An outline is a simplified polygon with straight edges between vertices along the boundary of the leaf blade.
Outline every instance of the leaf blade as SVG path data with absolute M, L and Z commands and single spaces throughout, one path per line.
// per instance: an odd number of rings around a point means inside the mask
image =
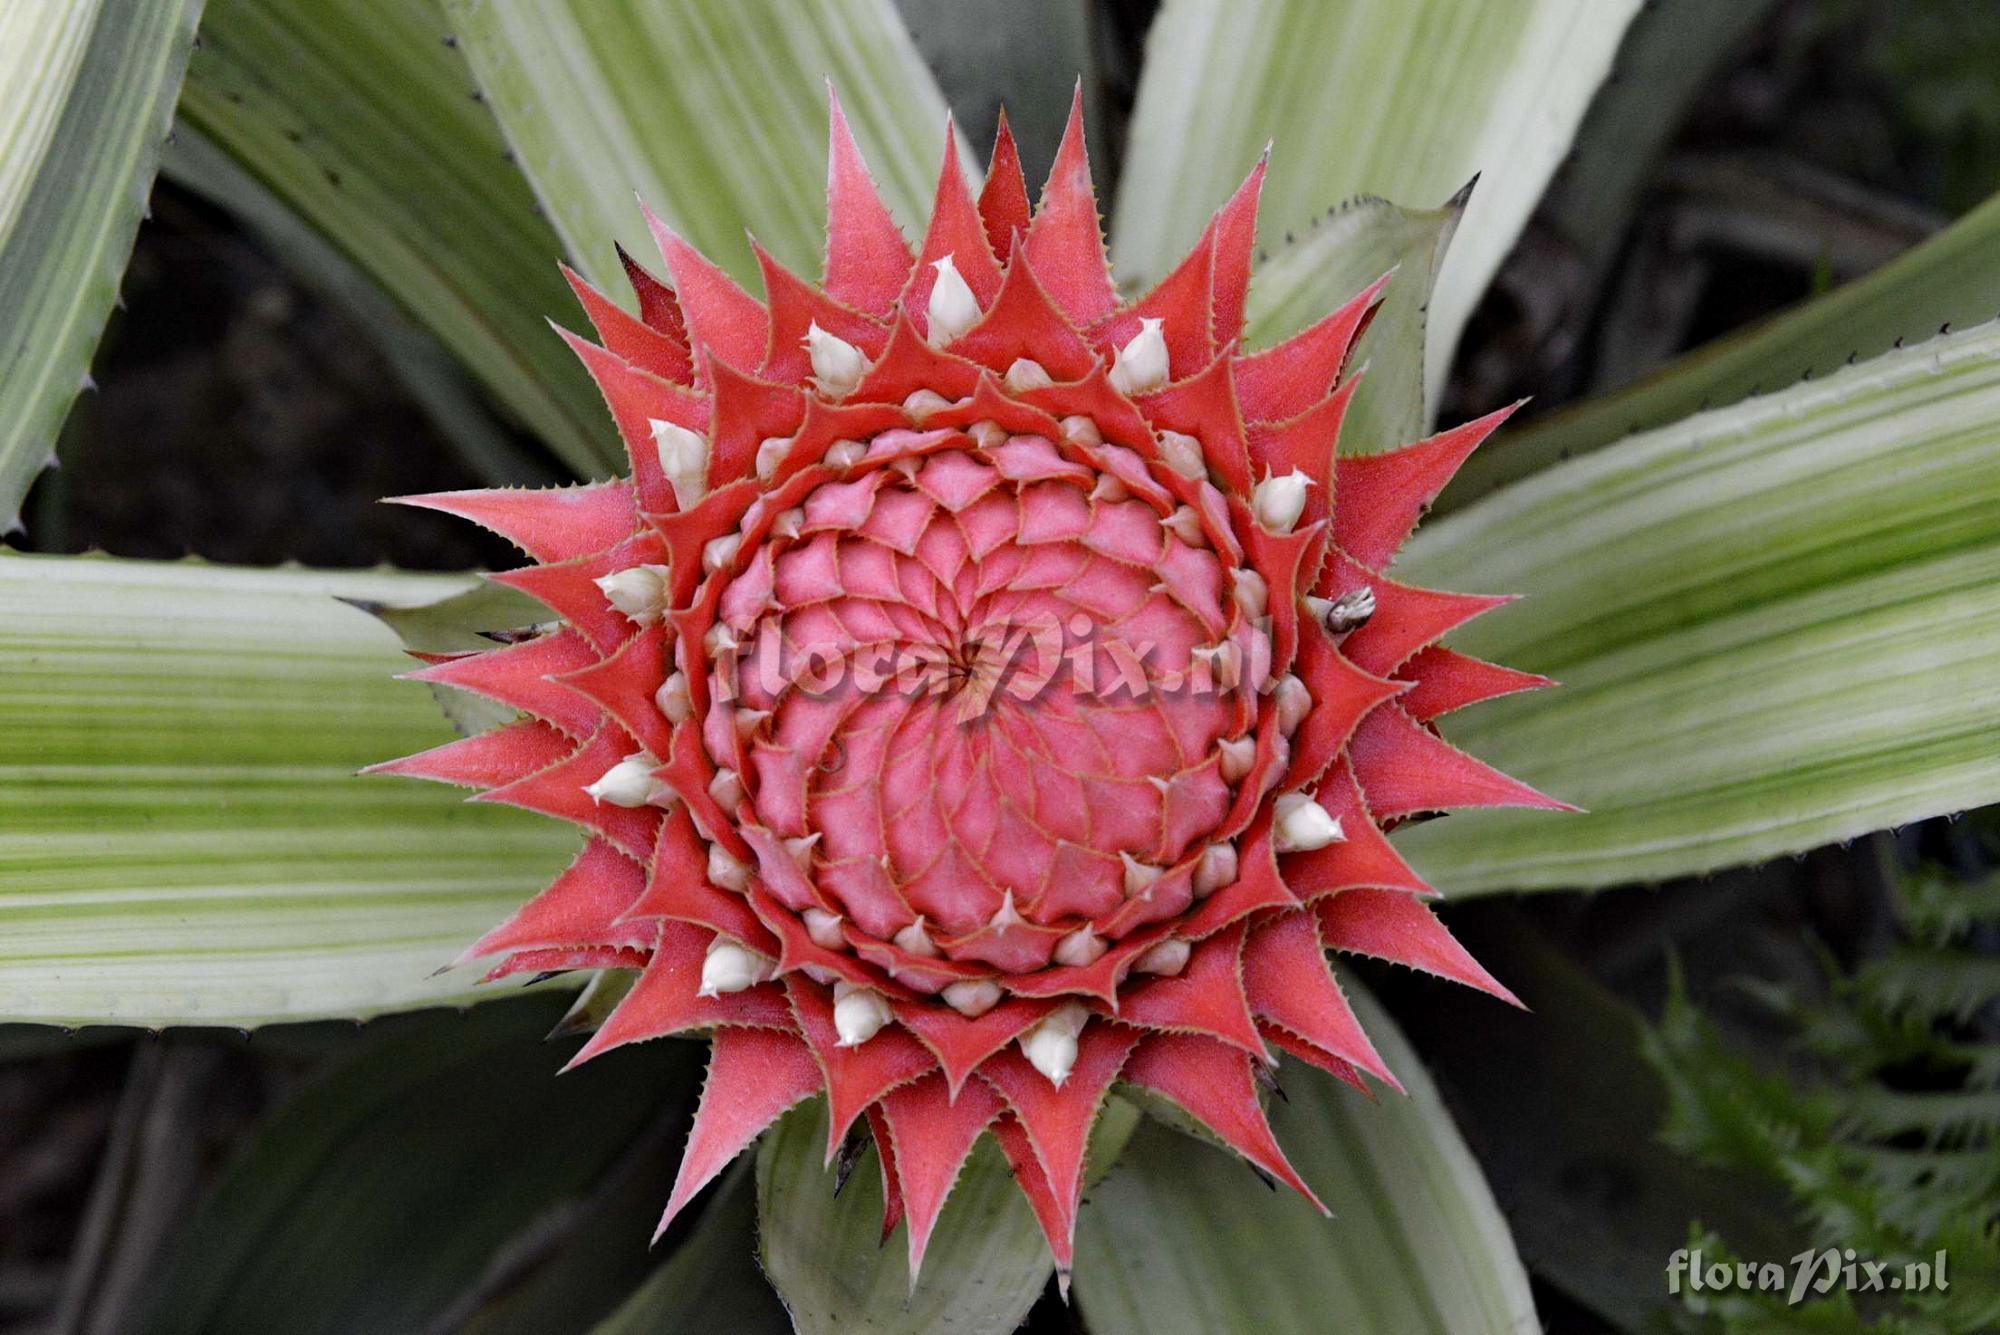
M 767 0 L 721 7 L 688 1 L 632 7 L 502 0 L 444 0 L 473 67 L 541 200 L 584 272 L 602 281 L 617 272 L 612 241 L 641 257 L 654 251 L 637 202 L 642 198 L 708 256 L 755 290 L 757 270 L 743 231 L 748 226 L 777 258 L 800 272 L 817 275 L 823 240 L 826 169 L 826 79 L 836 88 L 886 201 L 908 234 L 927 217 L 945 117 L 945 102 L 890 0 L 836 0 L 804 7 Z
M 1343 199 L 1365 192 L 1421 204 L 1448 199 L 1478 173 L 1482 180 L 1443 272 L 1431 313 L 1430 380 L 1441 382 L 1465 320 L 1544 189 L 1638 6 L 1635 0 L 1538 0 L 1528 5 L 1466 5 L 1447 0 L 1336 6 L 1281 0 L 1222 6 L 1196 0 L 1168 0 L 1151 31 L 1113 227 L 1117 260 L 1129 275 L 1156 280 L 1167 272 L 1269 141 L 1276 151 L 1264 189 L 1262 223 L 1266 238 L 1296 228 Z
M 251 570 L 91 559 L 0 557 L 0 592 L 10 612 L 0 651 L 9 690 L 0 695 L 0 927 L 0 1016 L 42 1023 L 257 1024 L 279 1019 L 358 1016 L 473 995 L 470 975 L 431 976 L 559 870 L 575 841 L 561 826 L 497 807 L 466 804 L 436 786 L 353 776 L 358 767 L 450 739 L 425 690 L 391 678 L 406 665 L 388 632 L 333 595 L 411 602 L 464 587 L 464 578 Z
M 1591 811 L 1540 823 L 1507 815 L 1462 814 L 1400 836 L 1418 869 L 1456 893 L 1598 885 L 1687 874 L 1779 855 L 2000 797 L 2000 756 L 1990 742 L 2000 724 L 2000 600 L 1992 593 L 2000 574 L 2000 329 L 1991 324 L 1888 355 L 1832 377 L 1658 430 L 1541 473 L 1424 530 L 1398 571 L 1429 584 L 1502 586 L 1530 597 L 1462 631 L 1459 647 L 1561 678 L 1563 688 L 1481 707 L 1445 730 L 1461 745 Z
M 138 6 L 83 3 L 24 7 L 9 25 L 9 40 L 0 47 L 0 84 L 10 89 L 9 105 L 0 111 L 0 366 L 5 368 L 4 392 L 0 392 L 0 531 L 13 529 L 29 486 L 53 456 L 56 434 L 86 379 L 91 357 L 112 310 L 141 219 L 193 41 L 200 0 Z
M 1928 338 L 1943 326 L 1966 327 L 1989 319 L 2000 306 L 2000 266 L 1991 259 L 2000 240 L 2000 196 L 1995 196 L 1944 230 L 1867 275 L 1819 297 L 1686 354 L 1650 376 L 1527 425 L 1487 458 L 1474 457 L 1443 499 L 1447 505 L 1460 505 L 1567 458 L 1598 449 L 1634 432 L 1666 425 L 1697 411 L 1736 403 L 1751 395 L 1786 388 L 1800 380 L 1832 374 L 1851 361 L 1870 359 L 1904 343 Z
M 1246 318 L 1246 341 L 1261 347 L 1276 343 L 1341 305 L 1383 275 L 1395 271 L 1374 316 L 1349 360 L 1368 369 L 1341 424 L 1340 447 L 1346 453 L 1369 453 L 1419 439 L 1426 423 L 1425 335 L 1435 282 L 1467 202 L 1463 193 L 1436 210 L 1405 209 L 1378 198 L 1363 197 L 1337 209 L 1261 261 L 1253 276 Z

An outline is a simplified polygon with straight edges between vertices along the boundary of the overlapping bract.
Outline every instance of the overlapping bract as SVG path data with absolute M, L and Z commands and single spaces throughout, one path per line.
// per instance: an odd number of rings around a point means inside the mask
M 490 652 L 435 657 L 415 678 L 471 690 L 521 711 L 521 721 L 381 768 L 460 784 L 584 827 L 584 851 L 551 888 L 467 952 L 503 958 L 493 976 L 556 969 L 639 969 L 636 985 L 578 1057 L 665 1034 L 713 1033 L 710 1071 L 668 1219 L 784 1109 L 822 1091 L 832 1107 L 829 1155 L 864 1120 L 879 1150 L 891 1228 L 905 1218 L 913 1272 L 955 1175 L 981 1133 L 996 1134 L 1066 1274 L 1089 1127 L 1119 1082 L 1175 1103 L 1268 1173 L 1307 1193 L 1264 1123 L 1257 1076 L 1284 1052 L 1363 1086 L 1361 1071 L 1394 1084 L 1340 993 L 1328 950 L 1392 959 L 1508 997 L 1440 926 L 1383 830 L 1407 816 L 1465 805 L 1558 805 L 1450 748 L 1430 725 L 1449 710 L 1545 682 L 1442 649 L 1438 637 L 1499 601 L 1411 589 L 1382 573 L 1427 504 L 1505 411 L 1388 454 L 1335 460 L 1335 440 L 1355 381 L 1341 375 L 1381 284 L 1276 348 L 1239 350 L 1262 164 L 1158 289 L 1127 303 L 1112 288 L 1076 114 L 1033 214 L 1004 123 L 987 182 L 975 200 L 948 135 L 933 215 L 914 255 L 878 197 L 834 106 L 825 280 L 813 285 L 764 256 L 760 302 L 656 221 L 671 287 L 627 259 L 639 316 L 573 279 L 602 344 L 570 338 L 601 387 L 633 460 L 631 479 L 549 491 L 465 492 L 415 499 L 507 535 L 535 564 L 495 577 L 545 602 L 555 621 Z M 855 670 L 876 649 L 927 665 L 914 689 Z M 849 669 L 830 686 L 767 668 L 806 659 Z M 1033 635 L 1055 627 L 1060 652 L 1036 661 Z

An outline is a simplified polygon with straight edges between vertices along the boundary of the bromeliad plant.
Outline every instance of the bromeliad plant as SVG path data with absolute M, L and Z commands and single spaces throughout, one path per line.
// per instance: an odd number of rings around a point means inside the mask
M 1290 339 L 1253 353 L 1240 346 L 1263 163 L 1151 293 L 1121 302 L 1103 252 L 1078 98 L 1034 214 L 1005 121 L 976 206 L 947 128 L 932 215 L 915 257 L 876 192 L 836 101 L 832 107 L 825 282 L 809 285 L 758 248 L 766 300 L 758 302 L 650 213 L 672 286 L 627 259 L 640 317 L 571 276 L 604 345 L 571 338 L 609 404 L 633 463 L 631 479 L 544 491 L 472 491 L 413 498 L 503 533 L 539 563 L 495 577 L 558 615 L 497 648 L 438 657 L 416 679 L 489 697 L 523 718 L 380 769 L 478 787 L 492 800 L 577 822 L 586 847 L 548 890 L 466 953 L 504 959 L 490 974 L 636 968 L 637 982 L 577 1056 L 693 1030 L 714 1034 L 701 1105 L 660 1230 L 778 1115 L 816 1092 L 828 1098 L 826 1162 L 864 1116 L 885 1178 L 885 1234 L 905 1217 L 911 1275 L 974 1141 L 993 1131 L 1046 1236 L 1065 1290 L 1090 1129 L 1115 1083 L 1158 1097 L 1317 1204 L 1272 1137 L 1259 1102 L 1282 1050 L 1366 1091 L 1362 1072 L 1395 1086 L 1328 968 L 1328 949 L 1388 958 L 1513 999 L 1457 945 L 1422 900 L 1431 892 L 1382 836 L 1408 817 L 1463 806 L 1559 805 L 1453 749 L 1429 725 L 1450 710 L 1546 683 L 1437 646 L 1441 634 L 1504 600 L 1422 591 L 1381 574 L 1415 521 L 1505 411 L 1405 448 L 1335 462 L 1335 444 L 1361 376 L 1341 375 L 1386 279 Z
M 1703 69 L 1758 6 L 1634 0 L 1167 0 L 1154 22 L 1117 178 L 1109 269 L 1070 79 L 1093 61 L 1080 6 L 765 0 L 170 0 L 29 6 L 0 53 L 0 86 L 30 90 L 0 131 L 0 515 L 22 506 L 105 320 L 172 114 L 167 166 L 353 308 L 476 480 L 501 489 L 564 468 L 582 485 L 418 497 L 511 537 L 533 564 L 477 580 L 13 557 L 0 562 L 0 1020 L 252 1026 L 486 1001 L 523 976 L 571 989 L 585 1069 L 553 1081 L 511 1040 L 547 997 L 386 1036 L 277 1116 L 163 1263 L 157 1328 L 605 1328 L 1013 1329 L 1060 1271 L 1092 1332 L 1177 1329 L 1536 1330 L 1527 1275 L 1476 1163 L 1396 1027 L 1328 952 L 1387 958 L 1509 997 L 1443 929 L 1423 896 L 1601 886 L 1708 872 L 2000 798 L 2000 342 L 1992 203 L 1875 274 L 1629 389 L 1485 439 L 1508 410 L 1433 434 L 1431 415 L 1461 328 L 1567 153 L 1576 163 L 1547 212 L 1593 275 L 1608 273 L 1639 177 Z M 1005 132 L 981 182 L 945 108 L 904 16 L 945 63 L 964 120 L 1003 98 L 1061 147 L 1035 208 Z M 672 1188 L 658 1267 L 638 1254 L 663 1186 L 651 1176 L 682 1058 L 710 1062 Z M 353 773 L 366 765 L 486 788 L 477 803 Z M 395 626 L 462 739 L 449 736 L 383 629 L 336 594 Z M 1447 807 L 1554 806 L 1544 790 L 1589 811 L 1429 815 Z M 441 1134 L 418 1142 L 384 1129 L 405 1103 Z M 666 277 L 622 258 L 655 235 Z M 615 1178 L 587 1211 L 555 1199 Z M 1268 1194 L 1234 1155 L 1303 1194 Z M 723 1167 L 763 1132 L 754 1172 Z

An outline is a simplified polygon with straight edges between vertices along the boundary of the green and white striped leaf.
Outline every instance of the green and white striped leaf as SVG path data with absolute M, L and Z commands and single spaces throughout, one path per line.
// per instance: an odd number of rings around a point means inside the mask
M 613 240 L 641 259 L 655 252 L 638 204 L 641 198 L 699 248 L 756 291 L 758 279 L 745 228 L 789 267 L 816 278 L 824 249 L 828 81 L 835 87 L 886 201 L 910 235 L 927 216 L 943 140 L 945 102 L 890 0 L 822 0 L 806 6 L 782 0 L 662 0 L 642 5 L 610 5 L 588 0 L 444 0 L 445 8 L 487 99 L 544 205 L 583 270 L 600 281 L 618 273 Z
M 1429 375 L 1436 384 L 1448 368 L 1461 328 L 1542 194 L 1640 2 L 1633 0 L 1167 0 L 1152 28 L 1114 218 L 1114 255 L 1128 276 L 1156 280 L 1170 269 L 1270 142 L 1275 146 L 1261 212 L 1266 239 L 1303 226 L 1330 206 L 1364 192 L 1418 206 L 1444 202 L 1477 174 L 1481 179 L 1440 279 L 1430 314 Z
M 1665 425 L 1709 406 L 1719 407 L 1834 372 L 1851 361 L 1872 358 L 1900 344 L 1928 339 L 1946 325 L 1964 327 L 1984 322 L 2000 310 L 2000 196 L 1995 196 L 1943 231 L 1870 274 L 1761 323 L 1704 346 L 1633 385 L 1591 399 L 1525 427 L 1472 458 L 1445 496 L 1447 504 L 1462 504 L 1565 459 L 1597 449 L 1632 432 Z
M 450 740 L 429 693 L 391 676 L 409 666 L 388 629 L 335 596 L 394 603 L 425 602 L 467 586 L 465 577 L 238 569 L 78 558 L 0 557 L 0 679 L 0 996 L 0 1021 L 253 1025 L 279 1019 L 358 1016 L 475 995 L 473 971 L 431 976 L 558 872 L 577 841 L 558 823 L 489 805 L 468 805 L 440 786 L 354 775 L 361 766 Z
M 1398 836 L 1404 851 L 1447 892 L 1591 886 L 1688 874 L 1788 853 L 2000 798 L 2000 325 L 1988 324 L 1620 443 L 1512 486 L 1421 531 L 1396 572 L 1425 585 L 1521 592 L 1527 599 L 1471 625 L 1453 641 L 1469 652 L 1556 676 L 1563 687 L 1484 705 L 1445 725 L 1447 737 L 1590 813 L 1579 817 L 1490 812 L 1459 814 Z
M 143 5 L 104 0 L 18 0 L 0 13 L 0 157 L 0 532 L 15 527 L 28 486 L 52 457 L 57 434 L 79 390 L 114 303 L 149 194 L 192 42 L 201 0 L 157 0 Z
M 486 388 L 577 474 L 603 476 L 622 467 L 622 455 L 596 389 L 547 320 L 583 327 L 583 316 L 557 269 L 563 250 L 514 164 L 458 50 L 446 45 L 447 25 L 434 0 L 213 0 L 181 104 L 181 115 L 327 238 L 458 356 Z
M 1371 196 L 1359 199 L 1332 211 L 1264 259 L 1254 274 L 1248 303 L 1246 339 L 1251 346 L 1268 346 L 1312 324 L 1387 272 L 1396 271 L 1352 359 L 1369 368 L 1343 422 L 1339 441 L 1344 452 L 1364 454 L 1421 438 L 1426 421 L 1425 354 L 1427 315 L 1436 277 L 1467 202 L 1462 194 L 1436 210 L 1409 210 Z
M 961 1171 L 936 1225 L 917 1284 L 910 1284 L 903 1233 L 881 1242 L 883 1196 L 879 1164 L 871 1148 L 837 1196 L 833 1169 L 822 1167 L 827 1135 L 826 1101 L 817 1097 L 788 1112 L 764 1137 L 757 1158 L 759 1246 L 763 1266 L 801 1335 L 860 1329 L 875 1335 L 919 1335 L 936 1330 L 1001 1335 L 1016 1330 L 1045 1287 L 1054 1266 L 1045 1241 L 994 1140 L 983 1136 Z
M 1270 1120 L 1291 1161 L 1335 1214 L 1329 1221 L 1287 1188 L 1273 1193 L 1235 1156 L 1151 1122 L 1140 1127 L 1081 1212 L 1074 1291 L 1093 1335 L 1200 1335 L 1221 1330 L 1306 1335 L 1337 1329 L 1347 1335 L 1481 1335 L 1540 1331 L 1524 1270 L 1484 1178 L 1413 1051 L 1373 999 L 1350 985 L 1351 999 L 1383 1056 L 1409 1089 L 1407 1098 L 1386 1091 L 1374 1102 L 1316 1069 L 1288 1061 L 1281 1070 L 1286 1099 L 1272 1102 Z

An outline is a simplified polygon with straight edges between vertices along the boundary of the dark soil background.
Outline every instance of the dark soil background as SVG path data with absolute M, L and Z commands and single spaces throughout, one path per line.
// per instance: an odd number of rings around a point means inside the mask
M 1530 227 L 1471 326 L 1442 413 L 1453 421 L 1526 393 L 1541 412 L 1882 263 L 1987 195 L 2000 165 L 2000 9 L 1987 0 L 1788 0 L 1705 90 L 1652 179 L 1607 284 L 1590 281 L 1545 213 Z M 384 496 L 477 484 L 356 325 L 286 271 L 224 213 L 162 182 L 94 372 L 100 389 L 80 401 L 60 445 L 61 467 L 36 486 L 26 513 L 29 549 L 155 558 L 453 570 L 510 562 L 510 549 L 465 525 L 378 502 Z M 308 1026 L 252 1036 L 52 1034 L 0 1026 L 0 1330 L 105 1330 L 98 1293 L 137 1283 L 147 1238 L 160 1238 L 263 1108 L 354 1026 Z M 1851 960 L 1892 931 L 1884 868 L 1921 852 L 1963 862 L 1977 856 L 1943 823 L 1655 894 L 1648 889 L 1470 904 L 1449 921 L 1504 980 L 1549 950 L 1578 976 L 1656 1011 L 1672 946 L 1689 965 L 1695 994 L 1730 1024 L 1762 1024 L 1727 984 L 1731 977 L 1814 978 L 1814 941 Z M 1544 1016 L 1499 1014 L 1483 999 L 1380 972 L 1370 975 L 1432 1062 L 1515 1225 L 1526 1259 L 1539 1267 L 1560 1249 L 1548 1222 L 1663 1210 L 1641 1168 L 1658 1103 L 1578 1086 L 1582 1037 Z M 1103 0 L 1094 18 L 1104 75 L 1100 110 L 1115 144 L 1150 6 L 1147 0 Z M 150 1215 L 116 1222 L 92 1191 L 116 1160 L 151 1144 Z M 1542 1316 L 1553 1331 L 1610 1329 L 1552 1285 L 1537 1283 Z M 1075 1319 L 1051 1300 L 1036 1310 L 1036 1329 L 1073 1329 Z M 1685 1216 L 1661 1226 L 1685 1238 Z

